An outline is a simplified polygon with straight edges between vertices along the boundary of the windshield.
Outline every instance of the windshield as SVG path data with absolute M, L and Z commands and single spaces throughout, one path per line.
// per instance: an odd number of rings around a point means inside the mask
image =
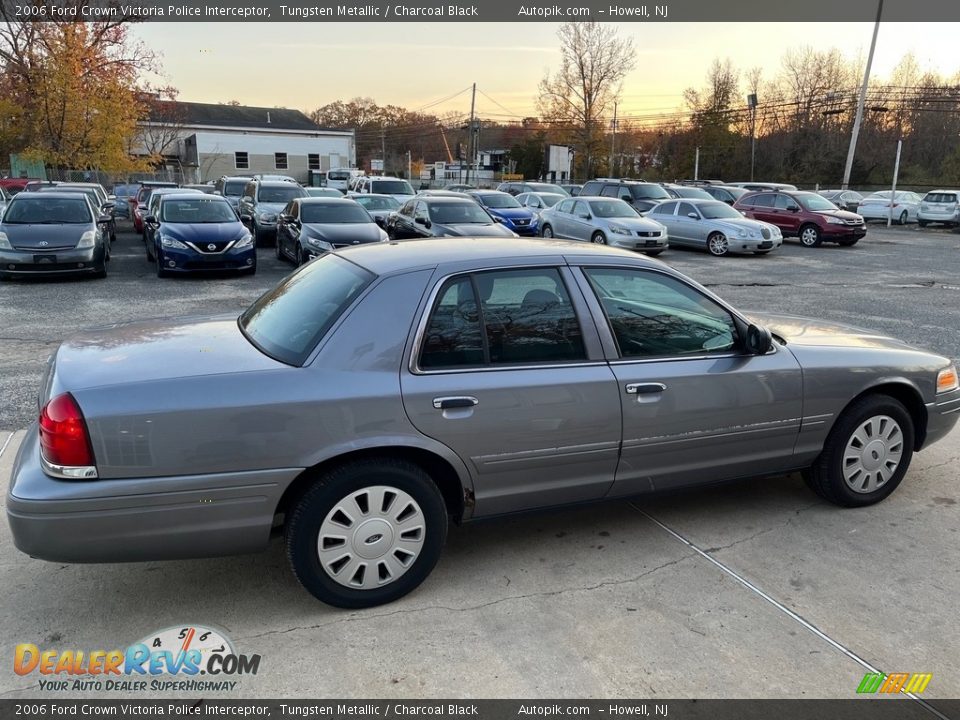
M 369 210 L 397 210 L 400 206 L 400 202 L 394 198 L 389 196 L 381 197 L 358 196 L 353 199 L 361 205 Z
M 667 193 L 665 189 L 658 185 L 652 184 L 641 185 L 640 184 L 630 186 L 633 197 L 641 199 L 670 199 L 671 196 Z
M 550 193 L 540 193 L 537 195 L 545 207 L 551 207 L 561 200 L 568 196 Z
M 486 207 L 497 209 L 514 208 L 522 207 L 518 201 L 512 195 L 505 193 L 495 193 L 493 194 L 487 194 L 478 196 L 482 204 Z
M 264 353 L 282 362 L 293 365 L 301 365 L 315 346 L 337 319 L 373 279 L 374 275 L 333 254 L 328 254 L 304 266 L 281 282 L 278 286 L 261 296 L 239 319 L 239 327 L 249 341 Z
M 344 201 L 336 203 L 317 203 L 313 204 L 305 203 L 301 204 L 301 221 L 306 224 L 313 223 L 324 224 L 322 223 L 345 224 L 368 223 L 372 221 L 368 213 L 361 207 L 353 203 Z
M 547 183 L 527 183 L 527 185 L 530 189 L 530 191 L 537 192 L 541 192 L 555 194 L 559 194 L 565 196 L 569 196 L 569 193 L 564 189 L 558 185 Z
M 607 218 L 636 218 L 640 214 L 623 200 L 611 200 L 602 201 L 591 201 L 589 204 L 592 212 L 596 217 Z
M 702 189 L 690 187 L 679 187 L 674 189 L 679 197 L 701 199 L 711 199 L 712 197 L 709 193 Z
M 478 205 L 472 201 L 468 202 L 429 204 L 429 212 L 431 221 L 442 224 L 475 224 L 479 223 L 488 224 L 492 222 L 490 216 Z
M 734 218 L 741 219 L 744 217 L 741 213 L 725 203 L 719 202 L 711 202 L 696 205 L 704 219 L 713 219 Z
M 40 192 L 67 192 L 86 195 L 95 207 L 99 207 L 102 203 L 100 196 L 93 188 L 68 187 L 61 186 L 59 187 L 40 188 Z
M 923 199 L 924 201 L 934 203 L 953 203 L 957 202 L 957 194 L 953 193 L 942 193 L 930 192 Z
M 381 181 L 371 181 L 371 192 L 375 193 L 390 194 L 413 195 L 414 191 L 408 182 L 404 180 L 385 180 Z
M 343 193 L 334 188 L 316 187 L 305 188 L 308 195 L 312 197 L 323 197 L 340 198 L 344 197 Z
M 161 202 L 160 209 L 162 222 L 173 223 L 215 223 L 238 222 L 238 218 L 228 203 L 221 200 L 199 198 L 197 199 L 166 199 Z
M 293 199 L 305 196 L 305 191 L 300 187 L 293 184 L 288 186 L 261 186 L 258 192 L 258 201 L 262 203 L 280 203 L 284 204 Z
M 82 198 L 46 198 L 36 195 L 28 195 L 21 192 L 8 206 L 3 217 L 3 223 L 8 224 L 86 224 L 92 221 L 91 213 L 87 201 Z
M 336 170 L 332 170 L 327 173 L 327 177 L 328 181 L 345 181 L 351 179 L 351 173 L 348 171 Z
M 239 181 L 229 182 L 229 181 L 224 184 L 223 193 L 224 196 L 234 197 L 238 197 L 242 196 L 243 191 L 248 181 Z
M 838 210 L 837 206 L 827 199 L 815 194 L 804 194 L 794 196 L 803 208 L 810 211 L 821 211 Z

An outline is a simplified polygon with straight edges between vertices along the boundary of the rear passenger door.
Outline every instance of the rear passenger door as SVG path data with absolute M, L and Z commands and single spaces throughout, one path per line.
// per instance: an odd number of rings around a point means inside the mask
M 528 267 L 460 274 L 440 280 L 416 333 L 408 365 L 401 375 L 403 402 L 410 420 L 420 432 L 445 444 L 460 456 L 473 474 L 477 515 L 487 515 L 603 497 L 611 487 L 619 453 L 621 413 L 619 391 L 613 374 L 603 357 L 595 326 L 565 264 L 551 267 Z

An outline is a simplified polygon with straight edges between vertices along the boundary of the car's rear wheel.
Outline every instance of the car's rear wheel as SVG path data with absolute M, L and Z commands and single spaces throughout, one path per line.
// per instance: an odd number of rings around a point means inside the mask
M 544 225 L 541 232 L 542 237 L 547 238 L 553 238 L 554 234 L 551 226 L 547 225 Z
M 801 227 L 799 233 L 799 238 L 802 245 L 806 247 L 816 247 L 820 245 L 822 241 L 819 228 L 816 225 L 808 224 Z
M 607 240 L 603 233 L 598 231 L 592 235 L 591 240 L 592 243 L 600 245 L 607 245 Z
M 918 220 L 918 226 L 922 228 L 927 226 L 927 221 L 923 220 Z
M 322 602 L 342 608 L 364 608 L 391 602 L 404 596 L 422 583 L 435 566 L 445 542 L 448 522 L 444 501 L 436 485 L 421 467 L 403 460 L 384 458 L 353 462 L 328 471 L 305 493 L 292 510 L 286 526 L 287 555 L 294 573 L 304 587 Z
M 726 256 L 729 252 L 729 244 L 727 239 L 723 233 L 715 232 L 708 237 L 707 244 L 707 248 L 711 255 L 719 257 Z
M 804 480 L 818 495 L 835 504 L 848 507 L 866 506 L 879 502 L 892 493 L 903 479 L 912 458 L 914 441 L 914 428 L 912 418 L 901 402 L 887 395 L 868 395 L 856 401 L 843 412 L 828 436 L 821 454 L 812 466 L 804 472 Z
M 898 219 L 898 224 L 902 226 L 907 224 L 909 218 L 907 210 L 903 210 Z

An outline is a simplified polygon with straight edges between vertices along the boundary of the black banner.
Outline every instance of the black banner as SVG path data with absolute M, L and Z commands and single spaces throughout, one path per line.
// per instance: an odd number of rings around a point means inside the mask
M 487 720 L 534 720 L 538 718 L 612 718 L 616 720 L 668 718 L 672 720 L 930 720 L 934 718 L 960 719 L 960 700 L 916 700 L 901 695 L 887 698 L 865 698 L 846 700 L 681 700 L 659 699 L 618 700 L 348 700 L 310 699 L 288 700 L 215 700 L 211 699 L 173 700 L 0 700 L 0 718 L 114 718 L 132 720 L 147 717 L 219 718 L 337 719 L 378 720 L 389 718 L 416 720 L 467 718 Z
M 181 22 L 545 22 L 585 21 L 658 23 L 665 22 L 867 22 L 876 20 L 879 0 L 804 0 L 795 2 L 752 0 L 561 0 L 406 0 L 399 2 L 352 0 L 211 0 L 206 2 L 169 0 L 0 0 L 6 20 L 92 21 L 114 20 Z M 884 0 L 882 20 L 889 22 L 960 22 L 960 3 L 955 0 Z M 723 47 L 722 35 L 717 37 L 717 47 Z

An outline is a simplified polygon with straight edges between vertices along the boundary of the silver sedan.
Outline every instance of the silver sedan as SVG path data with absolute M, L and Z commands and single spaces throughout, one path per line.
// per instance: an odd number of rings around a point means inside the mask
M 960 417 L 960 388 L 952 361 L 871 331 L 794 317 L 743 313 L 667 265 L 621 250 L 558 240 L 454 237 L 417 242 L 373 243 L 330 252 L 293 272 L 240 315 L 165 319 L 101 328 L 68 340 L 55 351 L 41 387 L 39 421 L 27 430 L 13 467 L 5 507 L 16 547 L 28 555 L 60 563 L 138 561 L 236 554 L 266 549 L 274 530 L 282 530 L 292 570 L 308 592 L 331 604 L 354 609 L 395 601 L 425 581 L 441 554 L 449 523 L 549 507 L 802 471 L 812 489 L 829 502 L 850 507 L 873 505 L 890 495 L 904 479 L 914 453 L 947 435 Z
M 714 256 L 724 256 L 730 253 L 752 253 L 764 255 L 782 246 L 783 240 L 781 230 L 774 225 L 748 218 L 725 203 L 715 200 L 685 199 L 664 202 L 653 208 L 647 215 L 667 228 L 672 246 L 682 245 L 704 249 Z
M 541 237 L 560 238 L 590 242 L 601 245 L 609 245 L 632 250 L 638 250 L 652 256 L 659 255 L 668 245 L 668 234 L 666 228 L 660 223 L 645 217 L 623 200 L 598 196 L 586 197 L 567 198 L 540 213 Z

